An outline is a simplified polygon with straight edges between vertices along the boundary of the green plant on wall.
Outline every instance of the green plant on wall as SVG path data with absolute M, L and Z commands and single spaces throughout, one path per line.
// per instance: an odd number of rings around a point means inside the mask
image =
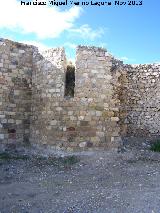
M 160 140 L 158 140 L 153 144 L 151 146 L 151 151 L 158 152 L 160 152 Z

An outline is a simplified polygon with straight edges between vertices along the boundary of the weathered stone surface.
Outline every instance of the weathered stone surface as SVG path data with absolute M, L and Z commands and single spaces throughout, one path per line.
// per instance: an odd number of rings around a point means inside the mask
M 123 135 L 132 136 L 159 136 L 160 134 L 160 80 L 159 82 L 160 76 L 160 64 L 144 65 L 143 65 L 124 65 L 118 67 L 118 72 L 121 73 L 119 78 L 119 82 L 120 86 L 117 88 L 120 99 L 120 118 L 121 130 L 123 133 Z
M 117 147 L 121 140 L 121 135 L 125 136 L 129 136 L 137 134 L 142 135 L 160 135 L 160 65 L 123 65 L 123 63 L 113 58 L 105 49 L 94 47 L 78 46 L 76 51 L 75 74 L 75 86 L 74 97 L 65 97 L 65 84 L 67 64 L 65 53 L 63 48 L 57 48 L 48 50 L 40 53 L 36 47 L 22 44 L 3 39 L 3 45 L 0 46 L 0 140 L 5 143 L 20 142 L 30 143 L 49 144 L 59 147 L 59 144 L 63 144 L 63 148 L 72 149 L 90 147 Z M 11 129 L 15 129 L 15 133 L 9 133 Z
M 32 74 L 29 74 L 32 69 L 32 63 L 33 47 L 24 44 L 18 45 L 18 43 L 3 39 L 3 46 L 0 46 L 0 100 L 3 104 L 0 104 L 0 123 L 2 124 L 0 127 L 1 139 L 6 139 L 1 142 L 7 143 L 6 142 L 10 143 L 15 142 L 23 142 L 25 131 L 29 128 L 23 123 L 27 120 L 30 120 L 31 104 L 31 92 L 29 95 L 30 88 L 32 81 Z M 13 128 L 17 134 L 10 132 Z M 28 61 L 28 59 L 29 58 L 32 60 Z M 22 56 L 22 50 L 24 54 Z M 2 100 L 1 99 L 2 96 Z

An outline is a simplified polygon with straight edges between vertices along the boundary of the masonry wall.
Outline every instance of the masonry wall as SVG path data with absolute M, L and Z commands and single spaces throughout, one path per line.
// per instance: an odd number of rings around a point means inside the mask
M 56 145 L 58 146 L 58 143 L 61 142 L 63 130 L 62 131 L 63 125 L 63 114 L 66 112 L 63 112 L 61 104 L 64 99 L 64 86 L 65 80 L 66 60 L 63 48 L 56 48 L 58 49 L 53 49 L 44 52 L 40 54 L 38 50 L 34 52 L 33 59 L 33 65 L 32 88 L 32 108 L 31 125 L 30 129 L 31 133 L 31 139 L 30 139 L 32 143 Z
M 33 47 L 3 39 L 0 39 L 0 142 L 5 144 L 10 143 L 14 144 L 15 143 L 29 143 L 30 131 L 30 118 L 31 108 L 32 74 L 32 57 Z
M 137 65 L 133 66 L 129 65 L 124 65 L 118 68 L 121 74 L 119 81 L 120 85 L 119 90 L 119 95 L 121 103 L 120 112 L 121 127 L 121 131 L 124 136 L 136 136 L 140 137 L 155 136 L 160 136 L 160 65 L 152 64 L 154 65 Z
M 87 127 L 91 133 L 91 137 L 86 138 L 92 142 L 99 146 L 110 148 L 119 146 L 121 140 L 120 135 L 120 131 L 118 122 L 119 120 L 119 102 L 117 94 L 115 92 L 114 88 L 117 83 L 117 79 L 115 73 L 112 72 L 112 68 L 113 64 L 111 55 L 104 49 L 100 48 L 92 47 L 84 47 L 79 46 L 77 50 L 76 67 L 76 80 L 75 95 L 79 100 L 80 114 L 79 115 L 80 126 L 84 126 L 84 128 L 81 127 L 81 134 L 83 135 L 85 131 L 87 136 Z
M 116 80 L 113 77 L 111 71 L 112 63 L 111 58 L 105 50 L 103 49 L 92 47 L 83 47 L 79 46 L 77 49 L 76 58 L 75 85 L 75 94 L 73 98 L 64 96 L 65 85 L 66 59 L 63 49 L 53 49 L 41 55 L 38 52 L 34 54 L 33 92 L 32 101 L 31 139 L 33 143 L 48 144 L 56 146 L 58 148 L 68 148 L 69 150 L 83 148 L 87 148 L 91 149 L 97 147 L 114 148 L 118 146 L 120 142 L 118 120 L 118 103 L 114 95 L 113 86 Z
M 32 143 L 43 145 L 51 145 L 59 149 L 66 149 L 70 150 L 83 149 L 105 149 L 116 148 L 121 145 L 121 136 L 136 136 L 140 137 L 147 136 L 160 136 L 160 65 L 125 65 L 120 61 L 113 58 L 105 49 L 94 47 L 78 46 L 76 52 L 75 75 L 75 84 L 74 97 L 65 96 L 65 82 L 67 67 L 67 63 L 64 48 L 49 49 L 41 54 L 36 47 L 25 45 L 0 38 L 0 144 Z

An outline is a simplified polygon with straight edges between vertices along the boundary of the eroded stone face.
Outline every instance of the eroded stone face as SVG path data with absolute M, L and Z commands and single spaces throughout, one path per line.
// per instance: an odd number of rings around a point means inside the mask
M 139 136 L 144 136 L 151 135 L 160 136 L 160 64 L 154 64 L 152 65 L 136 65 L 138 66 L 124 65 L 118 68 L 121 73 L 120 85 L 119 89 L 121 90 L 120 96 L 121 102 L 121 109 L 120 118 L 122 126 L 126 129 L 125 131 L 128 136 L 132 135 Z
M 7 40 L 1 39 L 0 46 L 0 143 L 21 143 L 25 141 L 25 140 L 29 141 L 30 129 L 31 102 L 32 86 L 32 63 L 33 48 L 34 47 L 14 42 Z
M 82 47 L 80 46 L 77 48 L 75 70 L 75 86 L 74 97 L 70 98 L 64 97 L 65 81 L 65 74 L 67 66 L 64 49 L 59 48 L 50 50 L 50 51 L 41 55 L 37 52 L 34 52 L 34 56 L 33 63 L 36 71 L 33 75 L 32 80 L 33 84 L 32 103 L 33 106 L 31 128 L 31 141 L 39 143 L 46 143 L 66 148 L 69 147 L 72 149 L 87 148 L 102 147 L 106 148 L 111 147 L 117 147 L 119 143 L 115 143 L 116 139 L 113 142 L 113 138 L 119 137 L 118 119 L 116 113 L 119 108 L 119 102 L 114 97 L 114 85 L 116 85 L 117 80 L 111 71 L 112 61 L 112 57 L 108 55 L 104 49 L 93 47 Z M 114 115 L 116 119 L 111 119 Z
M 94 47 L 79 46 L 76 52 L 74 97 L 65 97 L 65 83 L 67 64 L 65 53 L 63 48 L 56 48 L 40 53 L 37 48 L 7 40 L 3 40 L 0 45 L 0 141 L 4 143 L 27 143 L 48 144 L 59 148 L 72 150 L 77 149 L 112 148 L 118 147 L 121 142 L 121 135 L 131 135 L 138 134 L 142 135 L 148 134 L 159 135 L 160 129 L 160 65 L 143 65 L 137 66 L 125 65 L 120 61 L 113 58 L 105 49 Z

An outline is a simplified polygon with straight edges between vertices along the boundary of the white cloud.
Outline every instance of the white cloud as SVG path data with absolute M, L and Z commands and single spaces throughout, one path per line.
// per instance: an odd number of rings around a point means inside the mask
M 36 34 L 38 38 L 42 39 L 47 38 L 54 38 L 59 36 L 64 30 L 68 30 L 74 27 L 74 23 L 77 17 L 78 18 L 79 17 L 82 9 L 79 7 L 73 7 L 68 10 L 62 11 L 55 7 L 41 6 L 22 6 L 19 4 L 21 3 L 16 0 L 0 0 L 0 28 L 4 28 L 16 31 L 23 33 L 34 33 Z
M 98 28 L 97 30 L 93 30 L 88 24 L 85 24 L 83 25 L 78 28 L 73 29 L 69 29 L 69 33 L 70 31 L 73 36 L 75 36 L 73 35 L 80 37 L 84 39 L 89 39 L 93 41 L 94 40 L 97 38 L 100 38 L 104 33 L 104 29 L 102 28 Z

